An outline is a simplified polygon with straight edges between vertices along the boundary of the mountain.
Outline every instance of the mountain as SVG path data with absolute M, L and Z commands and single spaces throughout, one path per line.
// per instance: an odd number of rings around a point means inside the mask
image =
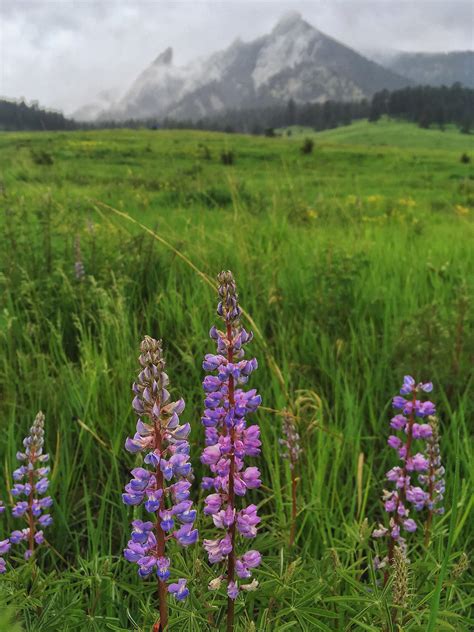
M 297 102 L 323 102 L 329 100 L 347 101 L 371 96 L 375 92 L 384 88 L 392 90 L 411 84 L 409 80 L 363 56 L 314 28 L 297 13 L 292 12 L 281 19 L 270 33 L 250 42 L 236 41 L 227 49 L 182 67 L 174 66 L 172 49 L 166 49 L 135 81 L 123 97 L 111 107 L 105 107 L 98 118 L 123 120 L 130 118 L 169 117 L 179 119 L 194 119 L 215 114 L 230 108 L 249 108 L 285 103 L 292 98 Z
M 71 114 L 72 118 L 78 121 L 85 122 L 91 122 L 97 119 L 102 112 L 112 107 L 117 100 L 119 96 L 118 90 L 110 90 L 102 90 L 97 96 L 94 102 L 92 102 L 81 107 Z
M 401 75 L 407 77 L 417 84 L 437 86 L 445 85 L 449 86 L 456 82 L 460 82 L 466 87 L 474 88 L 474 51 L 459 51 L 461 52 L 438 53 L 422 53 L 396 52 L 389 56 L 375 57 L 375 60 Z

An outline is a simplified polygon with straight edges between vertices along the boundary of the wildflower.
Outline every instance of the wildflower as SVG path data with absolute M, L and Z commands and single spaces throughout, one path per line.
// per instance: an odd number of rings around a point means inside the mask
M 221 586 L 223 579 L 222 575 L 209 582 L 208 587 L 209 590 L 212 591 L 218 590 Z
M 373 529 L 372 536 L 375 538 L 379 538 L 383 537 L 388 533 L 388 529 L 381 524 L 379 524 L 378 528 L 374 530 Z
M 400 205 L 410 208 L 416 206 L 416 202 L 411 198 L 400 198 L 398 201 Z
M 469 214 L 469 208 L 465 206 L 459 205 L 455 205 L 455 210 L 457 214 L 461 216 L 465 216 Z
M 185 579 L 179 579 L 177 584 L 165 585 L 170 576 L 170 558 L 165 555 L 166 542 L 173 538 L 182 546 L 186 547 L 197 542 L 198 532 L 192 527 L 197 513 L 192 508 L 192 501 L 188 500 L 193 470 L 189 461 L 189 444 L 187 440 L 190 430 L 189 424 L 180 424 L 179 416 L 183 411 L 186 403 L 181 399 L 172 403 L 167 389 L 169 380 L 164 370 L 165 364 L 162 353 L 161 342 L 147 336 L 142 340 L 139 361 L 141 369 L 132 390 L 135 396 L 132 405 L 138 417 L 135 436 L 126 440 L 125 447 L 131 453 L 145 452 L 144 467 L 137 467 L 131 470 L 132 477 L 122 496 L 124 504 L 132 506 L 144 505 L 146 511 L 153 516 L 153 520 L 133 520 L 131 538 L 124 550 L 124 557 L 129 561 L 137 564 L 139 576 L 143 578 L 155 574 L 158 580 L 160 620 L 162 628 L 166 627 L 168 618 L 167 603 L 167 590 L 179 600 L 183 600 L 189 593 Z
M 3 557 L 3 555 L 7 554 L 11 548 L 11 544 L 10 539 L 7 538 L 7 539 L 0 541 L 0 574 L 2 574 L 6 572 L 6 563 Z
M 372 204 L 376 204 L 383 200 L 383 196 L 378 194 L 374 194 L 367 197 L 367 202 L 371 203 Z
M 204 378 L 205 406 L 202 422 L 205 429 L 205 446 L 201 458 L 202 463 L 209 466 L 212 476 L 203 478 L 202 487 L 212 492 L 206 497 L 204 514 L 212 516 L 215 526 L 225 532 L 224 537 L 203 541 L 211 564 L 225 562 L 228 568 L 226 573 L 228 601 L 227 620 L 231 630 L 233 623 L 233 603 L 241 587 L 235 582 L 235 573 L 241 577 L 250 577 L 252 569 L 260 564 L 260 554 L 252 550 L 238 559 L 236 553 L 237 534 L 247 538 L 255 537 L 260 519 L 257 514 L 257 507 L 253 505 L 237 509 L 237 496 L 244 497 L 248 490 L 261 486 L 260 471 L 256 466 L 244 467 L 245 457 L 260 455 L 260 433 L 257 425 L 247 426 L 246 417 L 257 409 L 262 400 L 254 389 L 245 391 L 241 386 L 247 383 L 251 374 L 257 367 L 256 359 L 245 360 L 243 347 L 252 340 L 252 335 L 243 328 L 240 322 L 241 310 L 232 273 L 228 271 L 218 274 L 220 300 L 216 311 L 225 323 L 225 332 L 212 327 L 209 335 L 216 343 L 218 353 L 206 355 L 202 367 L 211 374 Z M 212 588 L 217 589 L 223 580 L 221 575 L 218 581 L 212 581 Z
M 261 554 L 257 551 L 252 550 L 245 553 L 241 558 L 237 559 L 236 564 L 236 569 L 237 575 L 241 578 L 251 578 L 251 573 L 250 569 L 254 568 L 260 565 L 261 559 Z
M 239 590 L 238 584 L 237 583 L 233 581 L 229 581 L 228 583 L 227 592 L 229 599 L 234 600 L 237 598 Z
M 435 416 L 428 417 L 431 433 L 427 435 L 426 445 L 427 457 L 427 467 L 425 473 L 419 476 L 420 483 L 425 485 L 427 489 L 425 504 L 428 510 L 428 515 L 425 527 L 425 545 L 429 545 L 431 525 L 434 514 L 444 514 L 444 508 L 442 504 L 445 490 L 445 483 L 444 478 L 445 470 L 442 465 L 439 444 L 439 437 L 438 422 Z
M 286 449 L 281 456 L 289 461 L 290 469 L 294 470 L 302 452 L 300 445 L 300 437 L 297 431 L 294 417 L 288 413 L 286 413 L 283 418 L 282 432 L 285 439 L 279 439 L 279 443 Z
M 379 556 L 375 556 L 373 560 L 373 566 L 375 571 L 385 568 L 387 563 L 388 558 L 384 557 L 381 560 Z M 376 536 L 374 535 L 374 537 L 378 537 Z
M 29 435 L 23 440 L 24 452 L 17 452 L 17 460 L 23 464 L 13 472 L 13 478 L 16 482 L 12 489 L 12 495 L 19 499 L 12 509 L 12 515 L 18 518 L 23 517 L 27 520 L 28 526 L 20 531 L 13 531 L 10 537 L 10 543 L 17 544 L 24 541 L 27 545 L 27 549 L 24 554 L 25 559 L 32 557 L 36 546 L 44 543 L 43 529 L 52 524 L 53 520 L 50 514 L 43 512 L 53 504 L 52 496 L 45 496 L 49 486 L 48 476 L 50 468 L 44 465 L 50 457 L 43 453 L 44 437 L 44 424 L 45 418 L 43 413 L 39 411 L 30 430 Z M 27 500 L 20 500 L 23 496 Z
M 176 599 L 180 601 L 185 599 L 189 595 L 189 591 L 187 588 L 185 579 L 181 579 L 176 583 L 170 584 L 168 591 L 176 597 Z
M 6 573 L 6 562 L 2 556 L 6 554 L 9 550 L 11 546 L 11 543 L 9 539 L 4 540 L 0 541 L 0 574 Z M 4 513 L 5 509 L 4 502 L 0 500 L 0 514 Z
M 240 590 L 243 590 L 249 592 L 253 592 L 257 590 L 259 583 L 256 579 L 253 579 L 251 583 L 249 584 L 240 585 Z
M 385 475 L 394 488 L 390 490 L 383 490 L 384 509 L 390 516 L 388 529 L 381 524 L 372 534 L 374 538 L 390 537 L 388 561 L 392 564 L 394 559 L 395 544 L 404 550 L 406 546 L 404 534 L 416 532 L 418 526 L 414 516 L 410 515 L 411 511 L 419 512 L 430 505 L 430 491 L 423 488 L 427 482 L 427 474 L 430 470 L 431 457 L 428 449 L 427 454 L 413 451 L 414 441 L 423 439 L 432 443 L 433 431 L 431 423 L 419 423 L 416 419 L 428 417 L 435 411 L 435 406 L 430 400 L 421 401 L 422 393 L 430 393 L 434 387 L 431 382 L 417 384 L 413 376 L 405 376 L 399 394 L 393 398 L 393 407 L 399 411 L 390 421 L 390 426 L 403 436 L 389 435 L 388 445 L 397 452 L 402 465 L 391 468 Z

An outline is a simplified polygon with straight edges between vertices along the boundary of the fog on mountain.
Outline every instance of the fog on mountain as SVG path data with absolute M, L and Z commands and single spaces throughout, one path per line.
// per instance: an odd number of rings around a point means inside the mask
M 345 102 L 369 98 L 382 89 L 394 90 L 419 83 L 445 84 L 450 85 L 456 81 L 469 85 L 468 66 L 472 67 L 474 53 L 469 52 L 446 55 L 394 55 L 383 65 L 362 55 L 318 30 L 303 19 L 299 13 L 292 12 L 282 17 L 270 33 L 247 43 L 237 39 L 226 49 L 184 66 L 173 65 L 173 49 L 167 48 L 143 71 L 120 99 L 111 99 L 103 94 L 96 101 L 77 110 L 72 116 L 78 121 L 146 119 L 156 117 L 191 121 L 221 113 L 229 109 L 264 107 L 286 103 L 291 99 L 300 103 L 321 103 L 329 100 Z

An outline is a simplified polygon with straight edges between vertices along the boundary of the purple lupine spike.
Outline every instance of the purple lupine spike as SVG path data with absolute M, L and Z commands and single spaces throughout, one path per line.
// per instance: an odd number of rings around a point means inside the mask
M 12 509 L 12 515 L 19 518 L 23 517 L 28 521 L 28 527 L 18 531 L 13 531 L 10 537 L 10 543 L 17 544 L 24 541 L 28 545 L 24 555 L 25 559 L 29 559 L 33 556 L 36 546 L 44 543 L 43 529 L 52 524 L 53 520 L 50 513 L 43 513 L 46 508 L 50 507 L 53 503 L 51 496 L 45 496 L 49 486 L 48 476 L 50 468 L 44 465 L 50 457 L 43 453 L 44 439 L 44 424 L 45 418 L 43 413 L 39 411 L 30 430 L 29 435 L 23 440 L 24 452 L 17 452 L 17 459 L 23 464 L 13 472 L 13 478 L 16 482 L 11 491 L 14 496 L 19 499 Z
M 393 490 L 383 490 L 383 499 L 385 511 L 389 514 L 389 524 L 388 528 L 381 524 L 372 534 L 375 538 L 389 537 L 388 557 L 378 561 L 378 567 L 383 567 L 393 563 L 394 547 L 396 543 L 404 552 L 406 548 L 406 541 L 403 533 L 414 533 L 418 527 L 416 520 L 409 514 L 413 509 L 415 514 L 430 506 L 430 493 L 426 489 L 427 476 L 430 466 L 430 453 L 415 452 L 414 441 L 421 439 L 429 441 L 433 434 L 432 425 L 423 421 L 435 412 L 435 405 L 430 401 L 421 401 L 421 395 L 432 391 L 432 383 L 417 383 L 412 376 L 405 376 L 399 395 L 395 396 L 392 403 L 394 408 L 401 411 L 391 419 L 390 426 L 397 431 L 401 432 L 403 436 L 389 435 L 388 445 L 396 450 L 402 465 L 391 468 L 386 474 L 387 479 L 393 486 Z M 386 570 L 385 581 L 388 577 Z
M 291 480 L 292 508 L 291 509 L 291 521 L 289 541 L 291 547 L 294 543 L 296 529 L 297 509 L 297 478 L 296 471 L 297 463 L 302 452 L 300 445 L 300 437 L 297 431 L 295 417 L 285 410 L 283 418 L 282 431 L 284 438 L 279 439 L 279 443 L 285 448 L 281 456 L 289 461 Z
M 6 571 L 6 562 L 3 556 L 4 555 L 8 553 L 11 547 L 11 543 L 9 539 L 7 537 L 7 539 L 0 541 L 0 574 L 4 574 Z
M 281 456 L 289 461 L 290 469 L 294 469 L 299 458 L 302 452 L 300 445 L 300 437 L 297 431 L 294 417 L 290 413 L 285 413 L 283 417 L 282 431 L 284 438 L 279 439 L 279 443 L 285 448 Z
M 445 470 L 442 464 L 439 445 L 439 430 L 437 418 L 429 415 L 428 419 L 431 433 L 426 435 L 426 448 L 428 463 L 428 468 L 426 474 L 420 475 L 419 478 L 420 483 L 425 485 L 428 497 L 426 501 L 426 506 L 428 510 L 428 515 L 425 526 L 425 546 L 429 546 L 432 521 L 434 515 L 444 514 L 444 508 L 442 504 L 445 490 L 445 483 L 444 478 Z
M 190 430 L 189 424 L 180 425 L 179 416 L 184 409 L 184 401 L 169 402 L 168 381 L 160 342 L 146 335 L 141 344 L 141 352 L 139 359 L 141 369 L 132 390 L 135 396 L 132 405 L 138 417 L 134 438 L 127 438 L 125 446 L 130 453 L 145 452 L 144 463 L 147 467 L 137 467 L 131 470 L 132 478 L 126 486 L 122 497 L 125 504 L 133 506 L 144 504 L 146 511 L 153 517 L 153 521 L 133 520 L 131 538 L 124 552 L 125 559 L 138 565 L 138 573 L 142 578 L 155 574 L 158 580 L 160 622 L 162 629 L 166 629 L 168 618 L 167 591 L 179 600 L 184 599 L 189 592 L 184 579 L 179 579 L 178 583 L 167 586 L 166 582 L 170 576 L 170 558 L 165 556 L 166 542 L 173 538 L 182 546 L 188 546 L 197 542 L 198 532 L 192 527 L 197 513 L 192 508 L 192 501 L 188 500 L 192 477 L 192 469 L 189 460 L 190 447 L 187 440 Z
M 253 338 L 240 324 L 241 310 L 232 273 L 228 271 L 218 274 L 219 303 L 216 311 L 225 323 L 225 332 L 213 327 L 210 332 L 210 337 L 217 342 L 217 355 L 205 355 L 203 368 L 213 374 L 205 377 L 203 384 L 205 395 L 205 408 L 202 420 L 205 430 L 205 446 L 201 458 L 202 463 L 209 466 L 213 476 L 203 478 L 202 487 L 211 491 L 205 501 L 204 513 L 211 516 L 216 527 L 224 531 L 224 536 L 213 540 L 205 540 L 204 545 L 211 564 L 223 562 L 227 565 L 226 577 L 228 600 L 227 619 L 228 629 L 232 629 L 233 621 L 234 601 L 241 587 L 236 580 L 236 575 L 250 577 L 250 568 L 255 568 L 260 562 L 260 555 L 254 550 L 237 559 L 236 540 L 238 534 L 246 538 L 253 538 L 256 534 L 256 526 L 260 521 L 255 504 L 238 509 L 236 497 L 245 495 L 247 490 L 259 487 L 261 483 L 259 470 L 255 467 L 245 467 L 244 462 L 246 456 L 258 456 L 260 452 L 260 433 L 257 425 L 247 426 L 246 416 L 258 409 L 261 399 L 254 389 L 246 391 L 239 387 L 247 382 L 250 374 L 257 368 L 257 360 L 244 360 L 244 345 Z M 212 589 L 217 589 L 223 581 L 223 575 L 211 582 Z M 253 563 L 245 563 L 245 555 L 256 554 L 247 558 Z
M 11 545 L 10 539 L 8 538 L 4 540 L 0 540 L 0 574 L 4 574 L 6 571 L 6 560 L 2 557 L 10 551 Z M 0 515 L 5 512 L 5 507 L 3 501 L 0 500 Z

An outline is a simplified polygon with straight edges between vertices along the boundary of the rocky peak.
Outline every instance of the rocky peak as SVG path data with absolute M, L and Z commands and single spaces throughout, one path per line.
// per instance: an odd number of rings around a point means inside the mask
M 173 58 L 173 51 L 172 47 L 168 47 L 155 59 L 154 64 L 155 65 L 164 65 L 169 66 L 172 64 Z
M 370 96 L 382 88 L 394 89 L 407 85 L 409 81 L 360 56 L 356 52 L 322 33 L 304 20 L 298 12 L 291 11 L 281 18 L 272 31 L 250 42 L 235 41 L 227 49 L 213 53 L 207 58 L 194 61 L 185 66 L 174 66 L 172 48 L 165 49 L 150 66 L 143 71 L 120 101 L 103 113 L 103 117 L 122 119 L 130 118 L 173 117 L 177 119 L 195 119 L 228 109 L 256 107 L 285 103 L 291 98 L 298 102 L 321 102 L 327 100 L 352 100 Z
M 273 35 L 284 35 L 294 30 L 303 26 L 307 27 L 312 28 L 302 17 L 298 11 L 289 11 L 282 16 L 273 29 L 272 32 Z

